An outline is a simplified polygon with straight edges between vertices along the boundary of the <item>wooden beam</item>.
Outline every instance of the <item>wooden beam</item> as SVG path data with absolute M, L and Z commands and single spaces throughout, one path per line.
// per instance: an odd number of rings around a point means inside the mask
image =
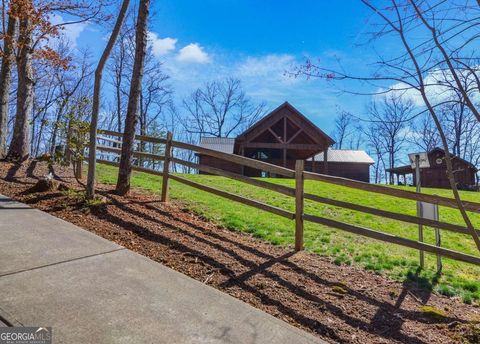
M 290 178 L 294 178 L 295 173 L 293 170 L 261 161 L 232 154 L 217 151 L 205 148 L 190 144 L 177 141 L 173 141 L 172 145 L 177 148 L 191 150 L 201 154 L 208 155 L 214 157 L 240 165 L 243 165 L 257 169 L 281 175 Z
M 295 166 L 295 225 L 295 249 L 297 252 L 303 250 L 304 234 L 304 224 L 303 220 L 304 204 L 304 174 L 303 176 L 304 168 L 304 160 L 297 160 Z
M 244 157 L 245 155 L 245 151 L 243 147 L 243 144 L 240 149 L 240 155 Z M 243 165 L 241 165 L 241 174 L 244 175 L 245 173 L 245 166 Z
M 348 209 L 391 219 L 414 224 L 420 224 L 434 228 L 439 228 L 462 234 L 471 235 L 471 232 L 465 227 L 445 222 L 437 221 L 419 217 L 410 215 L 397 213 L 365 206 L 354 204 L 347 202 L 336 200 L 307 193 L 303 196 L 307 199 L 317 202 L 334 206 Z M 477 230 L 477 231 L 480 236 L 480 231 Z
M 396 244 L 407 247 L 432 253 L 438 255 L 477 265 L 480 265 L 480 257 L 468 255 L 463 253 L 443 248 L 417 241 L 412 240 L 386 233 L 380 232 L 365 228 L 321 217 L 310 215 L 304 215 L 304 220 L 349 232 L 355 234 L 364 236 L 390 243 Z
M 275 124 L 279 122 L 282 118 L 280 113 L 277 113 L 273 115 L 275 116 L 271 116 L 272 112 L 266 116 L 253 125 L 248 131 L 249 132 L 245 135 L 247 136 L 239 135 L 240 139 L 244 140 L 244 142 L 249 142 L 255 139 L 264 132 L 269 127 L 271 127 L 271 125 L 267 125 L 265 120 L 268 118 L 268 122 L 271 123 Z
M 166 139 L 142 135 L 135 135 L 135 139 L 137 140 L 149 142 L 154 143 L 159 143 L 164 144 L 166 143 Z M 113 136 L 123 137 L 123 133 L 121 133 L 109 130 L 102 129 L 98 129 L 97 133 L 101 134 Z
M 120 144 L 121 146 L 122 142 L 122 141 L 109 138 L 101 136 L 97 136 L 97 140 L 103 140 L 109 142 L 115 143 L 116 144 Z
M 287 143 L 291 143 L 299 134 L 303 132 L 303 129 L 299 129 L 290 139 L 288 139 Z
M 164 160 L 164 156 L 149 153 L 143 152 L 134 151 L 132 156 L 141 157 L 154 160 L 162 161 Z M 119 148 L 103 146 L 97 146 L 97 150 L 102 151 L 108 152 L 115 153 L 120 155 L 122 150 Z
M 310 122 L 303 114 L 299 114 L 307 120 L 307 122 L 298 122 L 295 117 L 288 117 L 289 120 L 298 127 L 304 130 L 307 135 L 314 141 L 318 141 L 317 137 L 319 136 L 317 130 L 314 129 L 319 129 L 312 123 L 307 123 Z M 323 141 L 323 136 L 322 139 Z
M 270 183 L 265 181 L 248 177 L 232 172 L 227 171 L 217 168 L 201 164 L 198 164 L 176 158 L 172 158 L 173 162 L 209 173 L 216 175 L 225 177 L 237 180 L 248 184 L 267 189 L 284 194 L 285 195 L 295 197 L 295 189 L 288 187 L 283 185 Z
M 325 146 L 320 144 L 304 144 L 282 143 L 272 143 L 250 142 L 246 142 L 242 144 L 245 146 L 243 147 L 250 148 L 260 148 L 279 149 L 283 149 L 306 150 L 311 150 L 320 151 L 325 149 Z
M 324 174 L 328 174 L 328 149 L 324 151 L 323 167 L 324 173 Z
M 271 128 L 266 129 L 272 134 L 279 143 L 284 143 L 284 141 L 283 141 L 278 137 L 278 133 L 277 135 Z
M 97 132 L 99 134 L 103 134 L 112 136 L 123 137 L 123 133 L 109 130 L 103 129 L 98 129 Z
M 167 134 L 167 138 L 165 152 L 165 156 L 163 168 L 162 178 L 161 201 L 162 202 L 167 202 L 168 200 L 168 192 L 169 184 L 170 170 L 169 172 L 172 152 L 172 142 L 173 136 L 172 132 L 168 132 Z
M 205 185 L 194 182 L 176 175 L 172 174 L 170 178 L 176 181 L 189 186 L 229 199 L 262 210 L 293 220 L 295 218 L 295 214 L 291 212 L 260 202 L 256 201 L 240 196 Z
M 149 174 L 160 176 L 164 175 L 163 174 L 161 171 L 157 171 L 152 169 L 140 167 L 138 166 L 132 166 L 132 170 Z M 102 164 L 111 165 L 109 166 L 119 167 L 119 163 L 117 162 L 110 161 L 101 159 L 96 159 L 97 162 Z

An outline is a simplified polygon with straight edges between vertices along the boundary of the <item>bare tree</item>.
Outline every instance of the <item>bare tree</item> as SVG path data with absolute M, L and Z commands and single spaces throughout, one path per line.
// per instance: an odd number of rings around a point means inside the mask
M 109 66 L 110 78 L 110 82 L 114 88 L 115 92 L 114 103 L 114 111 L 116 122 L 116 130 L 120 133 L 122 130 L 122 126 L 124 114 L 124 94 L 128 92 L 123 91 L 124 82 L 126 77 L 128 60 L 129 60 L 127 42 L 127 35 L 130 35 L 131 31 L 130 29 L 125 27 L 121 32 L 112 54 L 111 63 Z
M 60 126 L 64 121 L 69 108 L 70 102 L 72 98 L 82 86 L 85 81 L 92 73 L 88 60 L 88 53 L 84 53 L 79 65 L 69 69 L 76 72 L 73 76 L 67 71 L 63 73 L 58 73 L 56 76 L 56 83 L 58 83 L 60 95 L 57 104 L 56 111 L 56 115 L 53 121 L 52 131 L 50 139 L 50 154 L 53 155 L 56 147 L 58 137 L 58 133 Z
M 139 107 L 140 105 L 139 114 L 140 133 L 143 135 L 147 135 L 147 129 L 151 123 L 157 120 L 160 116 L 171 103 L 172 99 L 171 97 L 173 92 L 171 87 L 167 83 L 169 76 L 162 72 L 161 65 L 154 57 L 151 53 L 147 53 L 147 56 L 145 66 L 145 76 L 142 83 L 142 89 L 140 94 Z
M 422 151 L 428 152 L 437 147 L 441 146 L 441 142 L 439 134 L 434 122 L 429 114 L 423 114 L 418 120 L 412 127 L 412 132 L 409 137 L 409 142 Z
M 225 137 L 229 137 L 244 130 L 259 119 L 265 115 L 266 109 L 265 103 L 261 103 L 256 105 L 247 97 L 241 86 L 241 82 L 237 79 L 229 78 L 223 81 L 214 81 L 206 84 L 205 87 L 197 89 L 190 96 L 183 100 L 183 105 L 188 114 L 184 121 L 186 130 L 190 133 L 202 136 Z
M 31 123 L 31 153 L 34 157 L 39 153 L 42 142 L 45 142 L 44 130 L 48 127 L 50 111 L 57 102 L 60 97 L 59 90 L 59 86 L 56 80 L 60 67 L 36 65 L 36 69 L 42 69 L 45 71 L 45 75 L 40 76 L 37 71 L 34 83 L 35 85 L 33 109 L 33 115 Z
M 364 129 L 364 134 L 367 139 L 367 145 L 370 153 L 376 157 L 375 161 L 374 170 L 374 182 L 377 184 L 382 182 L 382 174 L 385 173 L 386 168 L 385 159 L 385 152 L 384 145 L 382 139 L 380 135 L 378 135 L 376 124 L 375 122 L 369 122 L 369 125 L 365 131 Z M 387 179 L 385 176 L 385 182 Z
M 10 159 L 22 161 L 29 158 L 30 152 L 30 141 L 29 137 L 30 131 L 30 124 L 33 106 L 33 102 L 34 78 L 32 65 L 33 49 L 33 37 L 32 18 L 28 15 L 23 15 L 20 21 L 19 29 L 20 35 L 18 40 L 20 48 L 19 54 L 17 58 L 17 69 L 18 79 L 17 98 L 15 120 L 14 128 L 10 145 L 7 156 Z M 28 13 L 33 11 L 33 4 L 27 1 L 25 5 L 21 8 L 21 12 Z
M 472 224 L 459 195 L 453 171 L 448 142 L 436 107 L 450 100 L 438 99 L 439 88 L 444 92 L 452 91 L 452 85 L 462 96 L 466 105 L 480 122 L 480 115 L 470 94 L 464 87 L 460 76 L 466 74 L 475 81 L 476 89 L 479 90 L 480 80 L 478 76 L 478 61 L 470 56 L 475 56 L 475 44 L 479 38 L 477 30 L 479 22 L 480 7 L 476 1 L 468 0 L 459 3 L 441 0 L 434 1 L 416 0 L 392 0 L 387 4 L 381 1 L 361 0 L 364 5 L 372 11 L 374 27 L 371 43 L 383 38 L 396 40 L 400 48 L 389 50 L 396 55 L 390 57 L 385 49 L 379 58 L 375 72 L 370 76 L 350 74 L 341 69 L 335 70 L 318 66 L 309 61 L 294 74 L 301 74 L 311 77 L 320 77 L 332 80 L 354 80 L 366 82 L 377 88 L 371 93 L 400 93 L 413 92 L 423 103 L 425 111 L 429 113 L 438 130 L 445 153 L 449 181 L 456 203 L 478 249 L 480 250 L 480 239 Z M 436 76 L 439 70 L 442 75 L 448 75 L 446 82 L 439 83 Z M 387 82 L 393 83 L 385 88 Z M 432 94 L 436 88 L 436 94 Z
M 370 104 L 369 109 L 370 119 L 374 124 L 373 126 L 376 130 L 376 135 L 378 135 L 385 151 L 388 157 L 388 168 L 394 168 L 398 155 L 403 149 L 407 134 L 406 129 L 414 107 L 412 101 L 403 99 L 399 96 L 391 94 L 384 97 L 381 101 L 375 100 Z M 390 174 L 390 184 L 393 184 L 393 174 Z
M 35 72 L 33 66 L 33 58 L 49 61 L 54 64 L 65 64 L 69 62 L 65 60 L 47 44 L 43 44 L 50 39 L 60 37 L 60 29 L 70 24 L 88 21 L 99 17 L 103 6 L 110 0 L 52 0 L 48 1 L 40 0 L 17 0 L 13 2 L 18 9 L 17 13 L 19 20 L 19 31 L 17 61 L 17 80 L 16 109 L 15 120 L 11 143 L 7 155 L 10 159 L 23 160 L 30 156 L 30 127 L 32 116 L 34 98 Z M 67 14 L 73 21 L 54 24 L 51 17 L 56 14 Z
M 100 106 L 100 93 L 104 67 L 118 37 L 128 9 L 130 1 L 128 0 L 123 0 L 122 5 L 116 20 L 114 27 L 104 51 L 103 52 L 96 69 L 95 74 L 95 79 L 92 112 L 90 127 L 89 144 L 89 158 L 88 169 L 87 184 L 86 197 L 91 199 L 95 196 L 96 150 L 96 146 L 98 121 Z
M 353 119 L 352 115 L 348 112 L 340 109 L 339 113 L 335 119 L 335 125 L 334 136 L 336 143 L 335 147 L 338 149 L 342 149 L 346 140 L 352 134 L 351 132 L 353 124 Z
M 363 136 L 364 132 L 363 127 L 361 123 L 359 123 L 355 125 L 351 135 L 350 134 L 349 147 L 350 149 L 359 150 L 362 144 L 363 140 Z
M 128 105 L 125 123 L 125 127 L 122 144 L 122 151 L 120 159 L 120 164 L 118 178 L 116 188 L 116 192 L 121 195 L 127 194 L 130 189 L 130 180 L 132 168 L 132 157 L 135 133 L 138 120 L 139 110 L 139 103 L 147 46 L 147 28 L 150 5 L 150 0 L 140 0 L 138 11 L 136 27 L 135 52 L 134 64 L 132 74 L 131 82 Z
M 4 39 L 4 45 L 2 55 L 2 62 L 0 74 L 0 158 L 5 158 L 7 151 L 8 122 L 9 112 L 9 96 L 12 78 L 11 75 L 12 67 L 15 61 L 14 51 L 18 32 L 18 14 L 15 12 L 18 11 L 17 6 L 13 0 L 10 5 L 8 19 L 8 27 Z M 3 12 L 5 12 L 6 8 L 3 8 Z

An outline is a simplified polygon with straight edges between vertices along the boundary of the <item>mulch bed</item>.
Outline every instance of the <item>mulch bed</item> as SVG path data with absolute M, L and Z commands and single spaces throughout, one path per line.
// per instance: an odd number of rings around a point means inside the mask
M 71 188 L 81 189 L 69 169 L 58 167 L 49 169 L 44 162 L 30 161 L 21 166 L 5 162 L 0 162 L 0 193 L 29 204 L 86 229 L 244 301 L 289 323 L 310 332 L 330 342 L 357 343 L 438 343 L 479 342 L 480 330 L 478 324 L 480 313 L 479 309 L 416 287 L 410 283 L 399 283 L 354 266 L 337 266 L 331 260 L 308 252 L 294 253 L 292 248 L 271 245 L 246 234 L 225 229 L 184 211 L 180 203 L 162 204 L 152 195 L 133 192 L 127 197 L 115 196 L 111 186 L 99 185 L 100 194 L 109 202 L 97 209 L 85 207 L 81 199 L 69 193 L 56 191 L 28 194 L 24 192 L 50 171 L 57 180 Z M 425 304 L 446 313 L 446 317 L 430 315 L 422 309 Z

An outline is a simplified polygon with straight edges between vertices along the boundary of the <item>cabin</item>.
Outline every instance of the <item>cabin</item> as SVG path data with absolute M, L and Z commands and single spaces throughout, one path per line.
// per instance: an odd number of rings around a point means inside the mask
M 327 154 L 327 162 L 328 160 L 327 170 L 324 170 L 324 154 L 318 154 L 312 160 L 306 161 L 305 170 L 317 173 L 321 173 L 361 181 L 366 182 L 370 182 L 370 166 L 376 162 L 363 150 L 350 150 L 328 149 Z
M 335 142 L 332 138 L 316 126 L 312 122 L 289 103 L 285 102 L 235 138 L 202 137 L 199 146 L 227 153 L 244 156 L 291 169 L 294 169 L 296 160 L 306 160 L 305 170 L 349 178 L 369 182 L 369 166 L 375 162 L 363 151 L 334 150 L 330 148 Z M 278 177 L 276 176 L 253 168 L 242 166 L 216 158 L 205 155 L 199 154 L 199 163 L 205 165 L 252 177 Z
M 437 147 L 428 152 L 428 158 L 430 167 L 421 169 L 420 171 L 421 187 L 444 188 L 450 188 L 450 184 L 447 175 L 447 170 L 445 158 L 445 151 L 442 149 Z M 477 183 L 477 174 L 478 170 L 475 165 L 455 155 L 451 155 L 455 179 L 457 184 L 460 189 L 472 189 Z M 407 185 L 407 176 L 411 175 L 414 184 L 416 187 L 416 177 L 415 170 L 409 165 L 396 167 L 391 169 L 387 169 L 387 172 L 394 175 L 394 179 L 396 178 L 398 184 Z

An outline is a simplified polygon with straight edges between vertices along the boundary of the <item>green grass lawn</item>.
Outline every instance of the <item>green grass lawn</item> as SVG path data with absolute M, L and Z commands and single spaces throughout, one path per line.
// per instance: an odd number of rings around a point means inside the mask
M 305 222 L 305 248 L 321 255 L 333 257 L 335 264 L 356 264 L 378 273 L 384 273 L 398 280 L 414 279 L 439 292 L 449 296 L 458 295 L 467 303 L 478 303 L 480 299 L 480 267 L 449 259 L 443 258 L 443 275 L 438 278 L 435 273 L 436 256 L 426 253 L 426 269 L 418 273 L 418 251 L 370 239 L 316 224 Z M 277 245 L 292 245 L 294 241 L 294 221 L 290 220 L 247 206 L 171 181 L 170 186 L 170 198 L 181 202 L 186 209 L 228 228 L 246 232 Z M 340 200 L 405 214 L 416 215 L 416 203 L 412 201 L 314 181 L 306 181 L 305 188 L 306 192 Z M 397 235 L 414 240 L 418 239 L 418 226 L 305 200 L 305 213 L 329 218 Z M 194 175 L 183 175 L 185 178 L 292 211 L 294 210 L 294 198 L 218 176 Z M 442 230 L 442 246 L 474 255 L 479 255 L 473 240 L 469 236 Z M 145 191 L 159 193 L 161 188 L 161 177 L 137 172 L 133 172 L 132 185 Z M 98 180 L 103 183 L 115 184 L 117 175 L 117 168 L 98 164 Z M 460 213 L 455 209 L 440 207 L 440 221 L 462 224 Z M 462 199 L 480 202 L 480 193 L 472 192 L 462 192 Z M 451 191 L 439 189 L 423 189 L 423 192 L 452 197 Z M 293 179 L 266 179 L 273 183 L 294 186 Z M 434 230 L 425 226 L 426 242 L 434 244 Z M 471 218 L 476 227 L 480 228 L 480 214 L 471 214 Z

